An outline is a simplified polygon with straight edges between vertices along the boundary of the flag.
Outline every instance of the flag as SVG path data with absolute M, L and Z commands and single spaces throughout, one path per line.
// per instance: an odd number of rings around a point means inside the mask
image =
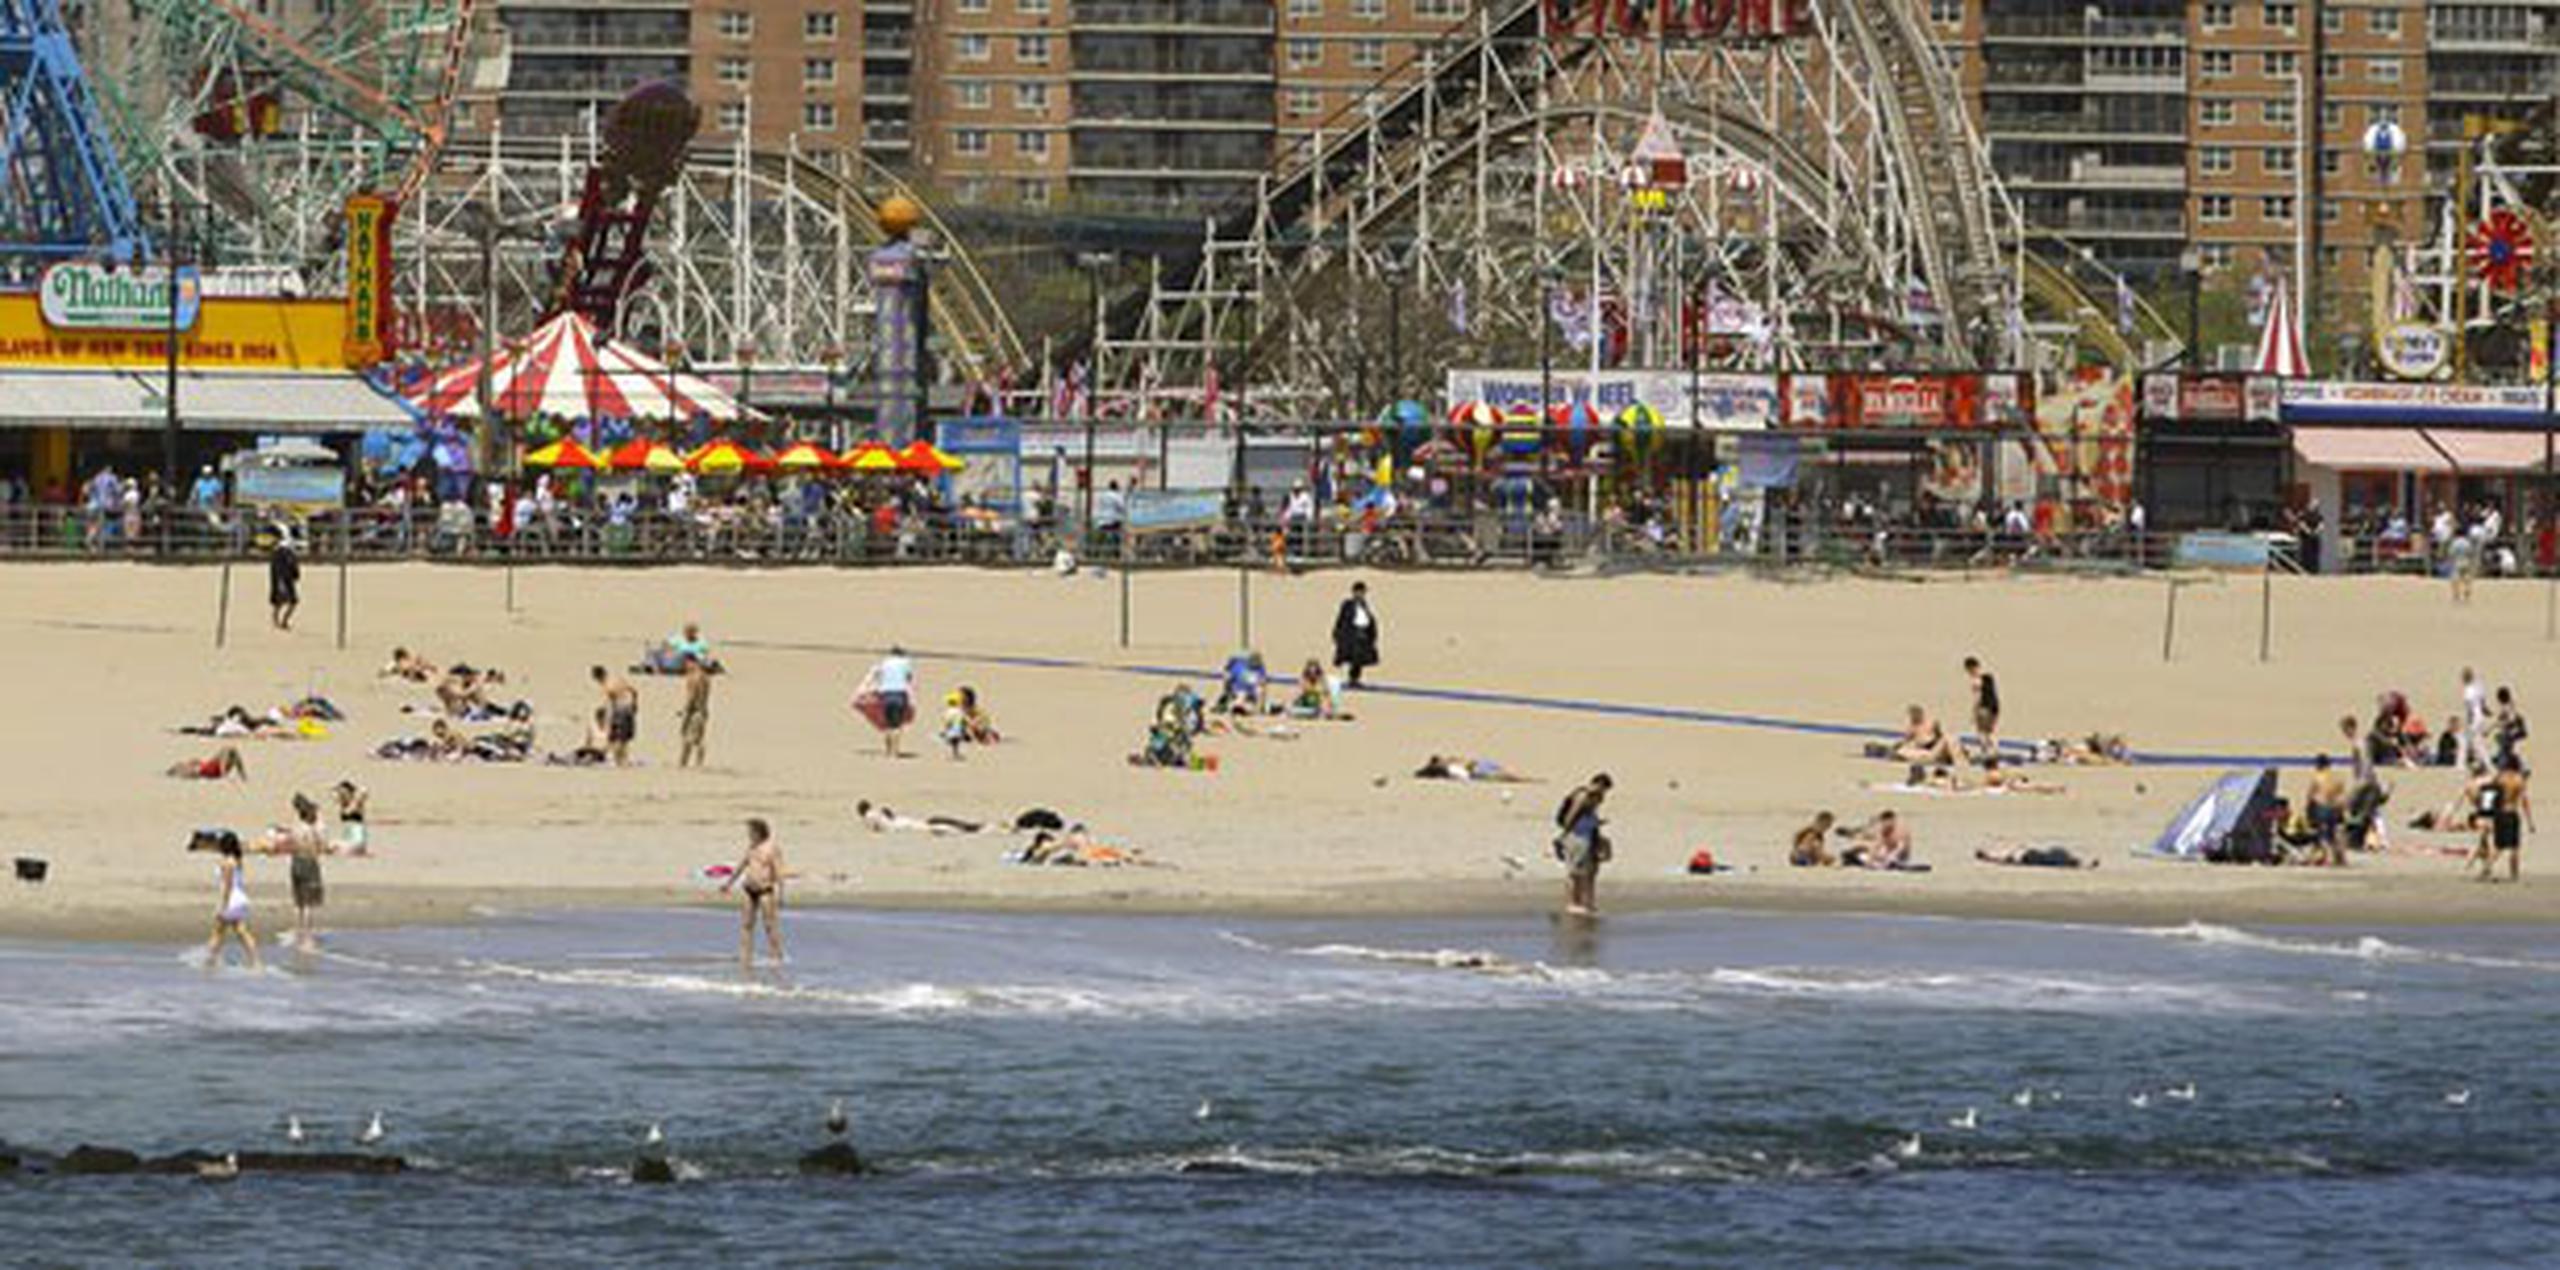
M 1220 395 L 1220 379 L 1217 367 L 1213 361 L 1205 370 L 1202 400 L 1202 414 L 1205 419 L 1213 419 L 1217 417 Z
M 2137 324 L 2137 308 L 2136 295 L 2127 278 L 2119 273 L 2115 279 L 2116 318 L 2119 332 L 2129 337 L 2135 332 Z
M 1448 303 L 1448 319 L 1453 329 L 1462 334 L 1472 335 L 1472 328 L 1467 287 L 1464 277 L 1459 277 L 1454 281 L 1450 291 Z

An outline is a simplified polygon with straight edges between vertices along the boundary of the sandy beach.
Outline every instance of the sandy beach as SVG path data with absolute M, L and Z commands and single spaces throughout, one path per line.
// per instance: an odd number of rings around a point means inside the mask
M 2179 595 L 2176 659 L 2162 661 L 2163 580 L 2056 578 L 1831 579 L 1368 575 L 1384 633 L 1380 691 L 1351 696 L 1356 721 L 1304 724 L 1296 740 L 1209 737 L 1216 772 L 1141 771 L 1126 764 L 1172 667 L 1208 674 L 1238 643 L 1238 577 L 1229 571 L 1138 576 L 1130 647 L 1118 646 L 1119 579 L 968 570 L 524 570 L 510 612 L 500 570 L 412 565 L 353 571 L 348 649 L 333 648 L 336 570 L 312 565 L 296 631 L 268 627 L 261 570 L 236 571 L 227 646 L 214 647 L 218 571 L 98 563 L 0 567 L 0 625 L 19 670 L 1 746 L 0 855 L 45 857 L 49 881 L 0 883 L 0 935 L 170 939 L 198 936 L 212 901 L 212 860 L 182 851 L 191 826 L 261 830 L 344 776 L 371 787 L 376 858 L 330 862 L 330 924 L 453 922 L 504 910 L 719 902 L 697 871 L 735 858 L 744 816 L 769 817 L 797 873 L 793 904 L 1386 915 L 1553 909 L 1562 891 L 1546 817 L 1574 781 L 1608 770 L 1618 859 L 1602 879 L 1603 907 L 1727 906 L 2008 916 L 2105 923 L 2545 923 L 2560 917 L 2560 895 L 2529 844 L 2525 886 L 2477 886 L 2439 849 L 2461 841 L 2397 827 L 2455 788 L 2448 771 L 2391 772 L 2394 851 L 2341 870 L 2216 868 L 2134 855 L 2219 768 L 2187 765 L 2038 770 L 2065 795 L 1931 796 L 1872 790 L 1899 770 L 1858 756 L 1859 737 L 1658 710 L 1884 728 L 1917 701 L 1956 725 L 1967 699 L 1960 658 L 1978 653 L 2000 677 L 2011 738 L 2119 730 L 2146 753 L 2304 756 L 2336 742 L 2335 719 L 2398 687 L 2434 722 L 2453 711 L 2460 667 L 2514 687 L 2527 714 L 2559 698 L 2541 583 L 2486 584 L 2464 609 L 2423 580 L 2278 580 L 2271 661 L 2258 660 L 2258 579 L 2202 579 Z M 426 690 L 373 675 L 393 645 L 501 669 L 538 709 L 545 748 L 571 748 L 596 700 L 589 665 L 623 667 L 687 619 L 698 620 L 731 672 L 716 681 L 707 769 L 676 770 L 676 681 L 646 678 L 634 769 L 381 762 L 376 743 L 425 729 Z M 895 762 L 846 705 L 866 666 L 893 641 L 915 652 L 929 717 L 947 688 L 975 685 L 1008 739 L 953 763 L 918 729 Z M 1001 862 L 1015 838 L 866 832 L 852 810 L 865 797 L 908 814 L 1004 819 L 1049 806 L 1162 868 L 1026 868 Z M 316 742 L 243 742 L 248 782 L 172 781 L 161 771 L 216 744 L 172 731 L 235 703 L 259 710 L 309 693 L 331 697 L 351 718 Z M 1912 820 L 1925 876 L 1785 868 L 1786 834 L 1820 807 L 1855 821 L 1890 806 Z M 1252 577 L 1253 637 L 1278 672 L 1325 653 L 1332 611 L 1355 574 Z M 1492 757 L 1543 782 L 1510 788 L 1414 781 L 1408 773 L 1432 752 Z M 2079 873 L 1979 866 L 1974 848 L 2063 845 L 2104 864 Z M 262 930 L 287 920 L 283 861 L 252 860 Z M 1696 879 L 1678 869 L 1702 845 L 1737 871 Z

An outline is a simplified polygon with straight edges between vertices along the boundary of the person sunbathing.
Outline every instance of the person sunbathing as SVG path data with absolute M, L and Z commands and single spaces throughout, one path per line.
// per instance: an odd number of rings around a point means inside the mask
M 2035 781 L 2028 773 L 2005 767 L 1999 755 L 1992 754 L 1985 757 L 1982 787 L 1984 791 L 2044 795 L 2059 795 L 2066 792 L 2066 787 Z
M 1835 867 L 1839 862 L 1829 852 L 1827 842 L 1835 827 L 1836 819 L 1832 812 L 1826 810 L 1818 813 L 1813 820 L 1794 834 L 1788 854 L 1788 864 L 1792 867 Z
M 2037 760 L 2043 763 L 2076 766 L 2129 765 L 2134 757 L 2122 733 L 2094 732 L 2076 738 L 2049 738 L 2037 747 Z
M 1511 771 L 1498 762 L 1489 759 L 1449 757 L 1433 754 L 1413 774 L 1416 779 L 1487 783 L 1533 783 L 1533 779 Z
M 236 746 L 223 746 L 213 754 L 202 759 L 183 761 L 168 768 L 166 774 L 172 778 L 196 780 L 219 780 L 228 777 L 236 777 L 245 783 L 247 779 L 245 764 Z
M 1914 703 L 1906 708 L 1906 729 L 1890 752 L 1893 757 L 1908 764 L 1936 767 L 1952 767 L 1959 761 L 1955 749 L 1941 725 L 1920 706 Z
M 434 680 L 441 674 L 435 665 L 404 647 L 395 647 L 392 651 L 390 661 L 377 672 L 377 678 L 396 678 L 422 685 Z
M 918 818 L 901 814 L 889 807 L 863 800 L 857 804 L 857 816 L 870 831 L 877 833 L 899 831 L 924 832 L 939 836 L 982 833 L 988 827 L 982 822 L 941 815 Z
M 1886 809 L 1862 827 L 1837 831 L 1851 838 L 1851 845 L 1840 854 L 1840 865 L 1846 867 L 1885 871 L 1926 871 L 1928 866 L 1919 863 L 1913 858 L 1914 843 L 1910 831 L 1893 810 Z
M 285 717 L 281 711 L 272 711 L 264 715 L 254 714 L 235 704 L 226 708 L 203 724 L 181 726 L 177 731 L 185 735 L 225 738 L 286 739 L 300 736 L 300 731 L 297 721 Z
M 2015 848 L 2000 852 L 1977 849 L 1973 858 L 1983 863 L 2008 867 L 2054 868 L 2079 870 L 2099 868 L 2099 861 L 2081 859 L 2068 849 L 2057 847 Z
M 1073 867 L 1149 867 L 1153 865 L 1140 850 L 1096 842 L 1082 824 L 1075 824 L 1059 835 L 1043 829 L 1011 861 L 1024 865 Z

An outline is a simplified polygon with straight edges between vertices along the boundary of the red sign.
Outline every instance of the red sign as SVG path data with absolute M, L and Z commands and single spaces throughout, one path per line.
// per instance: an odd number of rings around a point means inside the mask
M 1948 428 L 1976 426 L 1980 420 L 1980 379 L 1969 375 L 1928 375 L 1882 376 L 1844 376 L 1849 382 L 1845 392 L 1835 385 L 1834 396 L 1843 404 L 1844 426 L 1855 428 Z
M 2145 376 L 2142 385 L 2142 414 L 2158 422 L 2196 423 L 2271 422 L 2277 418 L 2277 400 L 2275 380 L 2241 375 L 2185 375 L 2165 372 Z
M 1596 38 L 1658 35 L 1673 40 L 1740 41 L 1769 40 L 1806 34 L 1813 29 L 1812 0 L 1545 0 L 1546 33 L 1553 40 L 1585 35 Z

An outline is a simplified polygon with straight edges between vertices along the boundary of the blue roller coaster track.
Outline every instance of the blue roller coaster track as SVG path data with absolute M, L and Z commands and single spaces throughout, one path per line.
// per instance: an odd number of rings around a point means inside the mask
M 57 0 L 0 0 L 0 274 L 17 273 L 54 260 L 101 257 L 137 261 L 147 258 L 151 247 L 132 191 L 113 151 Z

